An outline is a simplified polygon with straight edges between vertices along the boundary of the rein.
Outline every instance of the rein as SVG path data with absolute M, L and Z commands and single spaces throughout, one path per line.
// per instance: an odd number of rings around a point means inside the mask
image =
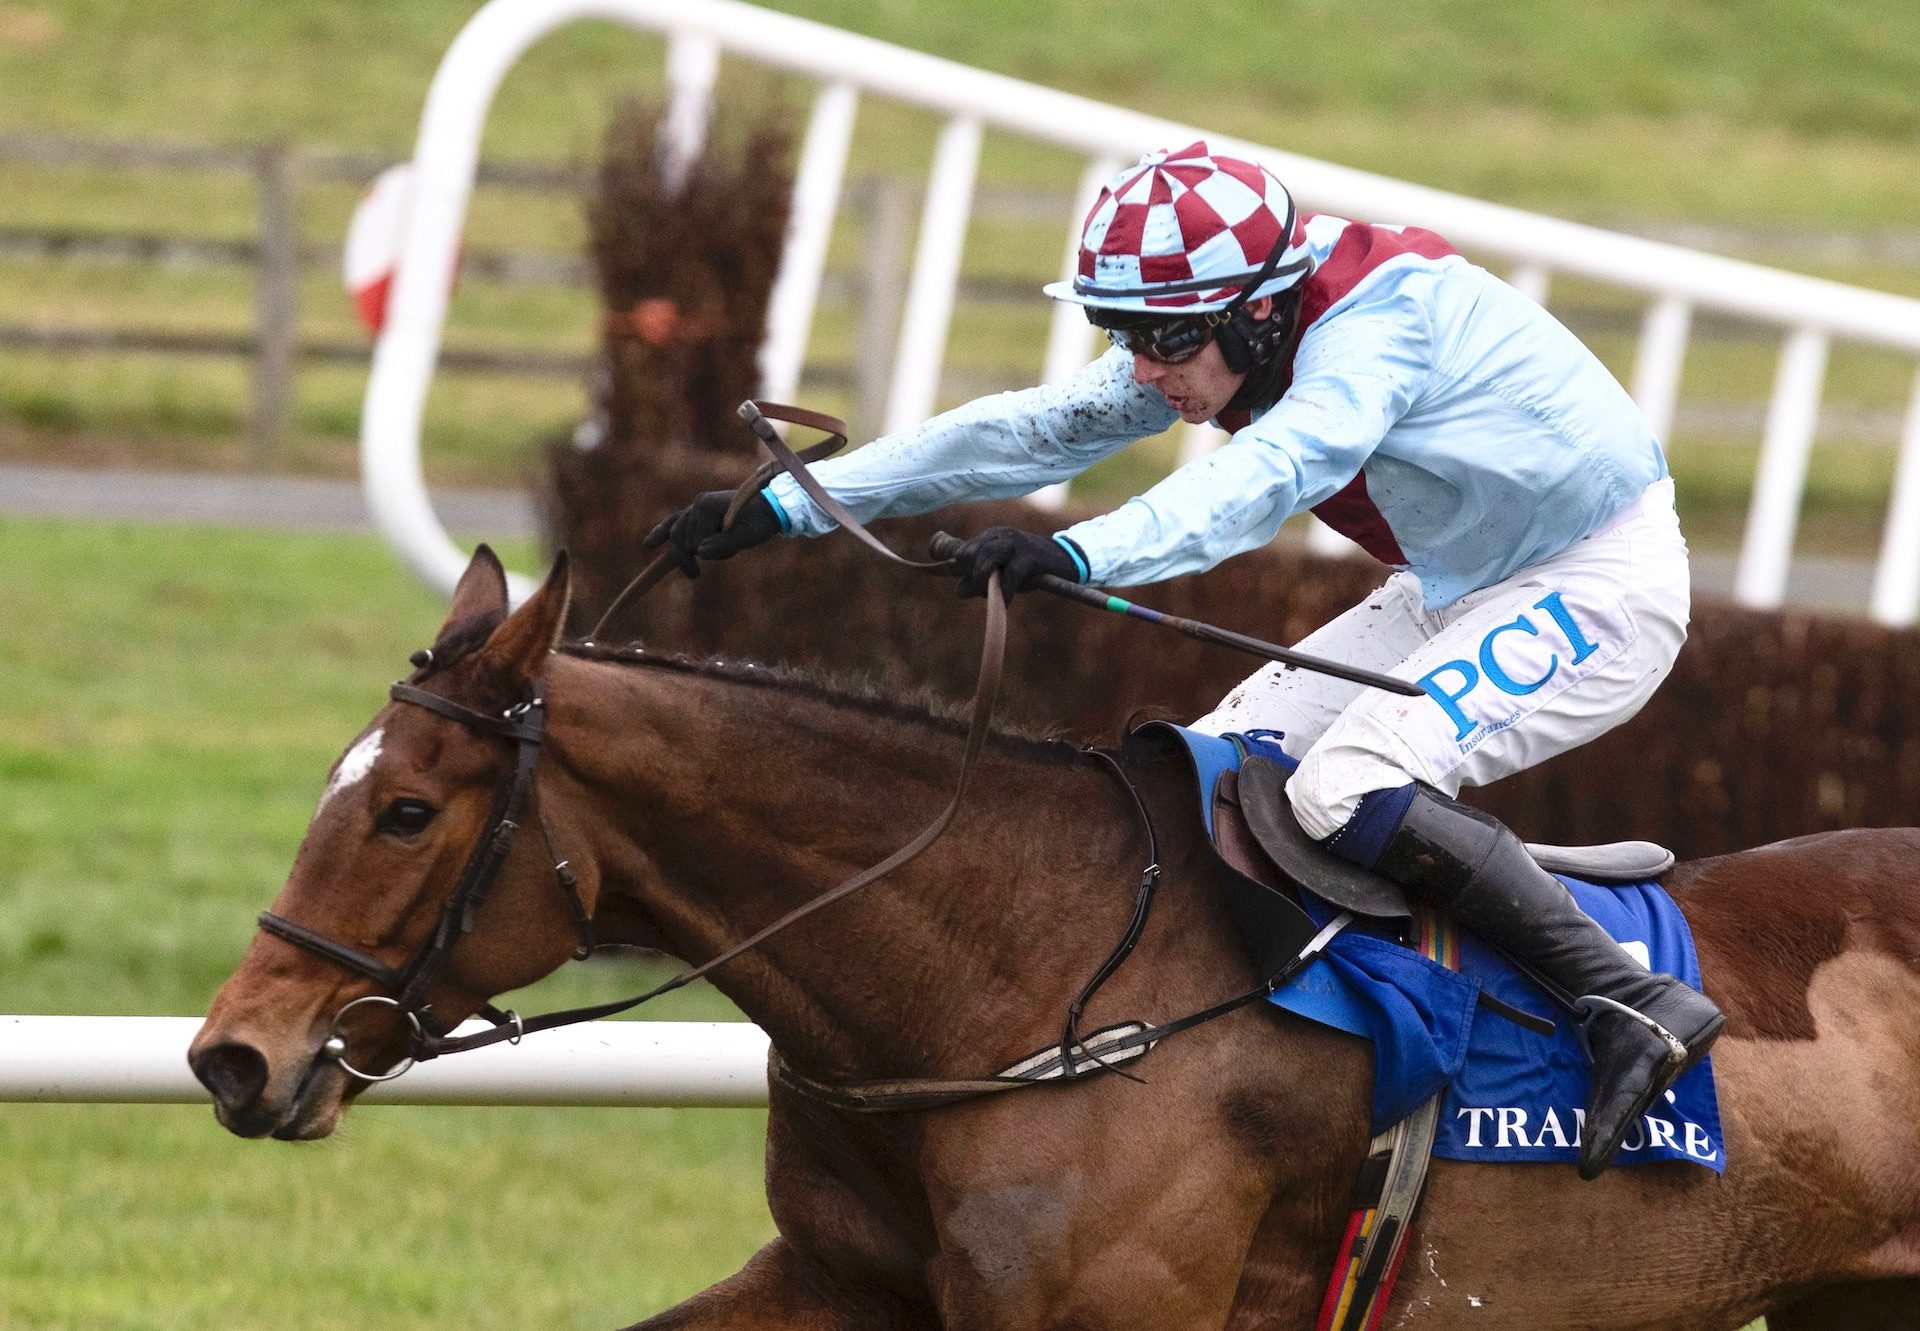
M 321 1051 L 364 1082 L 391 1080 L 418 1062 L 504 1042 L 517 1043 L 526 1034 L 623 1013 L 701 978 L 790 926 L 887 875 L 924 852 L 947 829 L 959 807 L 988 734 L 1003 675 L 1007 612 L 998 570 L 989 579 L 981 657 L 960 773 L 947 806 L 910 841 L 883 860 L 794 909 L 715 956 L 632 998 L 526 1017 L 485 1004 L 480 1009 L 493 1028 L 456 1037 L 433 1015 L 424 997 L 461 936 L 469 932 L 509 853 L 534 793 L 534 776 L 544 735 L 544 698 L 535 684 L 527 699 L 495 717 L 405 682 L 393 684 L 389 697 L 452 719 L 477 733 L 507 739 L 516 746 L 513 774 L 495 799 L 491 828 L 478 841 L 436 923 L 404 969 L 394 969 L 365 952 L 267 910 L 258 918 L 261 930 L 398 993 L 354 998 L 336 1013 Z M 1131 1025 L 1082 1038 L 1077 1027 L 1086 1006 L 1132 952 L 1143 932 L 1161 874 L 1157 835 L 1144 803 L 1116 758 L 1089 748 L 1127 792 L 1147 837 L 1149 854 L 1130 923 L 1118 944 L 1069 1005 L 1056 1056 L 1026 1060 L 1007 1072 L 968 1079 L 819 1080 L 801 1072 L 775 1051 L 772 1073 L 799 1093 L 839 1108 L 868 1114 L 930 1108 L 993 1093 L 1119 1070 L 1113 1060 L 1137 1057 L 1163 1039 L 1224 1015 L 1269 994 L 1294 978 L 1353 917 L 1342 913 L 1274 974 L 1247 992 L 1159 1026 Z M 806 465 L 836 451 L 848 440 L 844 423 L 831 416 L 781 404 L 748 401 L 739 412 L 772 456 L 737 487 L 722 527 L 782 469 L 839 525 L 889 561 L 921 571 L 945 571 L 947 560 L 907 560 L 878 540 L 817 482 Z M 342 1018 L 363 1003 L 391 1007 L 406 1023 L 407 1055 L 398 1067 L 381 1074 L 362 1073 L 347 1062 Z M 623 606 L 655 586 L 675 567 L 664 549 L 615 598 L 582 645 L 590 647 Z M 573 911 L 581 958 L 594 949 L 591 924 L 567 861 L 558 859 L 553 871 Z M 819 430 L 832 437 L 797 454 L 777 435 L 772 419 Z M 430 663 L 430 654 L 416 654 L 416 665 Z M 541 833 L 553 853 L 542 815 Z

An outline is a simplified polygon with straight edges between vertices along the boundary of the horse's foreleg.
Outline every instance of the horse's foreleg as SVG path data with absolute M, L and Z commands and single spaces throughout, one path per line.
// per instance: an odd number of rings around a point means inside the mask
M 1920 1279 L 1905 1278 L 1838 1285 L 1814 1292 L 1767 1316 L 1768 1331 L 1904 1331 L 1920 1331 Z
M 800 1255 L 784 1239 L 776 1239 L 758 1252 L 739 1272 L 685 1302 L 631 1327 L 628 1331 L 852 1331 L 937 1331 L 938 1324 L 927 1309 L 913 1307 L 886 1291 L 852 1289 Z

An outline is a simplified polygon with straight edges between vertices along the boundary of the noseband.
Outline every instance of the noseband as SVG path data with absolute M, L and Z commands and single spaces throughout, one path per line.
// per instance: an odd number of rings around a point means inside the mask
M 525 700 L 497 715 L 473 709 L 407 683 L 394 683 L 389 692 L 393 700 L 423 707 L 481 734 L 507 739 L 516 746 L 512 775 L 495 797 L 489 825 L 468 857 L 457 886 L 442 907 L 434 927 L 402 969 L 393 968 L 368 953 L 267 910 L 257 920 L 262 931 L 378 983 L 392 995 L 367 995 L 349 1002 L 334 1017 L 322 1052 L 365 1081 L 388 1080 L 416 1062 L 474 1045 L 467 1040 L 452 1040 L 450 1031 L 433 1013 L 425 997 L 461 937 L 469 933 L 507 858 L 532 797 L 536 767 L 544 735 L 544 699 L 536 684 Z M 408 1055 L 397 1069 L 376 1076 L 361 1072 L 346 1062 L 342 1019 L 362 1004 L 392 1007 L 407 1024 Z M 595 947 L 591 925 L 568 861 L 556 858 L 553 873 L 570 906 L 579 943 L 575 958 L 585 957 Z M 479 1042 L 518 1041 L 527 1026 L 518 1013 L 486 1004 L 479 1011 L 496 1027 Z M 552 849 L 543 821 L 542 834 Z

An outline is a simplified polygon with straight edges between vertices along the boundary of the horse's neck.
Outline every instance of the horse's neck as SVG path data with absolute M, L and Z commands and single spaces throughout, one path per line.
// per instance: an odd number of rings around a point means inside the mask
M 924 856 L 716 970 L 713 980 L 790 1054 L 844 1072 L 976 1070 L 955 1044 L 974 1037 L 991 1044 L 1057 1028 L 1063 1004 L 1118 935 L 1147 849 L 1127 799 L 1097 768 L 1037 746 L 989 746 L 953 827 Z M 959 771 L 964 743 L 951 727 L 790 687 L 667 670 L 572 663 L 549 689 L 573 759 L 616 840 L 601 856 L 610 869 L 603 889 L 647 918 L 671 952 L 700 962 L 899 849 L 944 807 Z

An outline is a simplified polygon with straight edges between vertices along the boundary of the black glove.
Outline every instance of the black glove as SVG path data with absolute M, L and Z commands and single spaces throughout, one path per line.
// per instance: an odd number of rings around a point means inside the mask
M 732 526 L 723 531 L 721 525 L 735 492 L 717 489 L 700 494 L 693 501 L 655 526 L 642 541 L 645 548 L 666 544 L 673 560 L 690 579 L 699 576 L 698 559 L 721 560 L 760 544 L 781 533 L 781 523 L 765 493 L 757 493 L 742 506 Z
M 985 596 L 990 575 L 999 569 L 1003 596 L 1009 601 L 1014 593 L 1030 587 L 1039 575 L 1053 575 L 1075 583 L 1082 581 L 1082 566 L 1060 542 L 1050 536 L 1007 527 L 991 527 L 965 543 L 955 554 L 952 561 L 960 573 L 959 594 L 963 597 Z

